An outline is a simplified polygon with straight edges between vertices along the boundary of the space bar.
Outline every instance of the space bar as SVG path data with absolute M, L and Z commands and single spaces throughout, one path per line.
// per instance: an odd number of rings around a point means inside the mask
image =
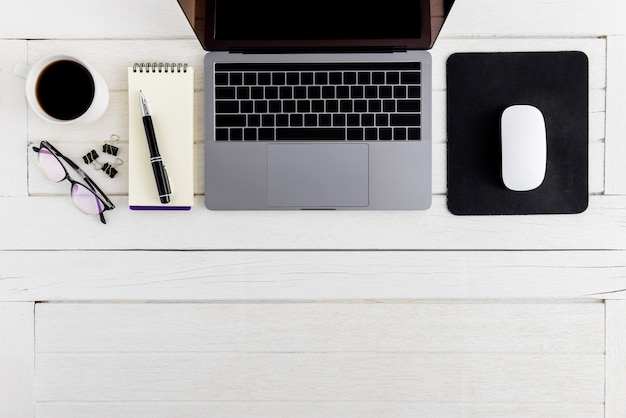
M 325 140 L 345 140 L 345 129 L 341 128 L 276 128 L 276 140 L 309 140 L 313 141 L 318 140 L 324 141 Z

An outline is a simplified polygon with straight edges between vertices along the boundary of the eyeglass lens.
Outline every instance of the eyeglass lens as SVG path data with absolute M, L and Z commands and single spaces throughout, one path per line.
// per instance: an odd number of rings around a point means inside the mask
M 66 175 L 66 172 L 60 161 L 53 155 L 51 151 L 43 147 L 39 149 L 38 156 L 38 163 L 44 174 L 51 180 L 55 182 L 59 182 L 65 179 Z
M 104 205 L 100 199 L 90 190 L 81 184 L 72 181 L 71 197 L 76 206 L 82 211 L 87 214 L 101 214 L 104 210 Z M 51 180 L 55 182 L 59 182 L 65 179 L 67 174 L 62 164 L 50 150 L 43 147 L 39 149 L 38 158 L 38 164 L 46 176 Z
M 101 214 L 104 210 L 104 206 L 101 200 L 91 191 L 82 185 L 78 183 L 74 183 L 72 187 L 71 195 L 72 199 L 78 208 L 82 211 L 87 214 Z

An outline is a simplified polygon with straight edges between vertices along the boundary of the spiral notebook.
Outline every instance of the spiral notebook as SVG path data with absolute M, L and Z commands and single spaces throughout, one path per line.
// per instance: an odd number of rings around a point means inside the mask
M 129 208 L 135 210 L 190 210 L 193 204 L 193 176 L 194 170 L 193 157 L 194 73 L 192 67 L 181 63 L 137 63 L 128 69 L 129 139 Z M 150 160 L 148 144 L 142 118 L 139 95 L 140 90 L 144 93 L 151 114 L 159 150 L 167 170 L 172 194 L 170 202 L 164 205 L 160 201 Z

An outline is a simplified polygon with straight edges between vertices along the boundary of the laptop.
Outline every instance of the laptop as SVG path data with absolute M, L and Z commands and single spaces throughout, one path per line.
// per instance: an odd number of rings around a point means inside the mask
M 387 0 L 373 5 L 355 0 L 313 0 L 304 2 L 243 0 L 178 0 L 207 54 L 204 61 L 205 113 L 205 204 L 210 210 L 424 210 L 431 206 L 432 137 L 431 58 L 427 50 L 431 48 L 445 17 L 437 19 L 430 15 L 436 1 L 443 6 L 443 0 Z

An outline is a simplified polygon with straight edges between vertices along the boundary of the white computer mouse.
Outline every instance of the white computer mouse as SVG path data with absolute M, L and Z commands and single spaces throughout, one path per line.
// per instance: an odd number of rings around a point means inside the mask
M 530 191 L 540 186 L 544 180 L 546 171 L 547 152 L 545 120 L 541 111 L 536 107 L 529 105 L 513 105 L 504 110 L 501 117 L 502 177 L 505 186 L 509 189 L 515 191 Z

